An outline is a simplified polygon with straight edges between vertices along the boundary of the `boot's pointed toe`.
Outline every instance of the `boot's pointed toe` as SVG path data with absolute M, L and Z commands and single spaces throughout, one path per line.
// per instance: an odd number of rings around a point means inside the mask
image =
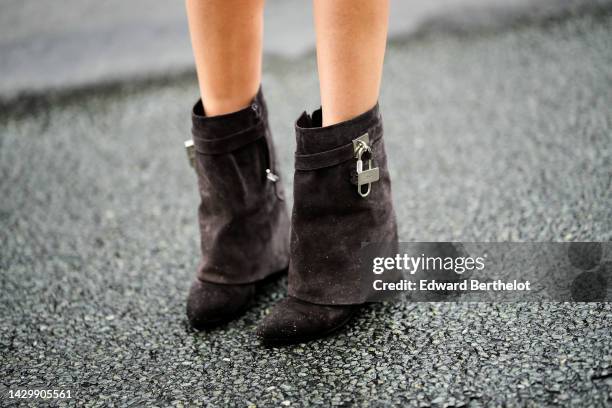
M 292 297 L 288 297 L 275 305 L 270 314 L 262 321 L 257 330 L 257 334 L 265 345 L 280 345 L 300 343 L 325 336 L 337 331 L 348 323 L 357 310 L 357 306 L 349 305 L 332 306 L 309 303 Z
M 192 284 L 189 293 L 187 303 L 187 315 L 191 326 L 197 330 L 202 330 L 215 327 L 234 319 L 244 313 L 247 307 L 254 297 L 255 293 L 255 284 L 233 285 L 216 284 L 202 281 L 196 279 Z

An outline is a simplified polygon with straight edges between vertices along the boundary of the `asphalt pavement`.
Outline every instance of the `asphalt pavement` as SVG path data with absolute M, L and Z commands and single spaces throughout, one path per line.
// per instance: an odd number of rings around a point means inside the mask
M 193 58 L 189 40 L 184 2 L 160 0 L 56 0 L 51 3 L 42 3 L 38 0 L 3 0 L 0 6 L 0 103 L 22 96 L 83 87 L 124 81 L 135 78 L 155 78 L 193 71 Z M 420 1 L 390 0 L 389 36 L 393 38 L 433 31 L 463 32 L 477 30 L 495 30 L 529 21 L 539 22 L 585 12 L 598 13 L 612 8 L 612 0 L 448 0 Z M 266 0 L 264 12 L 264 50 L 267 54 L 294 59 L 314 49 L 315 38 L 311 1 L 295 0 Z
M 189 135 L 189 110 L 197 95 L 196 79 L 189 75 L 82 92 L 77 94 L 25 100 L 0 113 L 0 346 L 2 406 L 16 402 L 6 398 L 9 390 L 28 388 L 71 389 L 73 398 L 58 405 L 109 406 L 441 406 L 609 406 L 612 402 L 612 306 L 608 303 L 392 303 L 369 306 L 345 331 L 332 338 L 285 348 L 265 349 L 254 336 L 255 325 L 286 292 L 286 279 L 268 285 L 245 316 L 213 332 L 197 333 L 189 329 L 184 313 L 186 293 L 198 259 L 195 177 L 181 145 Z M 392 40 L 388 49 L 381 100 L 400 236 L 403 241 L 609 241 L 612 237 L 612 16 L 604 14 L 556 20 L 505 31 L 458 35 L 435 34 Z M 314 53 L 291 59 L 267 58 L 263 82 L 287 191 L 291 191 L 294 139 L 291 126 L 301 111 L 317 107 L 318 91 Z

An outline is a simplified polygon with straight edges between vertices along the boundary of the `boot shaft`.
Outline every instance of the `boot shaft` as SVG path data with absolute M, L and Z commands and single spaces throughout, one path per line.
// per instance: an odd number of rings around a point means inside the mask
M 198 268 L 198 278 L 207 282 L 233 284 L 250 283 L 261 279 L 285 267 L 288 262 L 288 238 L 289 222 L 283 198 L 284 194 L 276 167 L 276 159 L 267 117 L 266 103 L 260 90 L 249 106 L 236 112 L 212 117 L 206 117 L 201 100 L 196 103 L 192 112 L 192 134 L 195 153 L 194 166 L 197 174 L 199 194 L 201 199 L 198 212 L 201 240 L 202 259 Z
M 363 114 L 350 120 L 331 126 L 321 127 L 322 117 L 320 109 L 309 116 L 304 112 L 296 122 L 296 148 L 294 186 L 294 205 L 292 215 L 291 260 L 289 271 L 289 295 L 302 300 L 319 304 L 358 304 L 367 300 L 367 279 L 359 265 L 360 249 L 366 242 L 385 243 L 392 246 L 397 244 L 397 229 L 392 200 L 391 185 L 384 146 L 382 120 L 378 105 Z

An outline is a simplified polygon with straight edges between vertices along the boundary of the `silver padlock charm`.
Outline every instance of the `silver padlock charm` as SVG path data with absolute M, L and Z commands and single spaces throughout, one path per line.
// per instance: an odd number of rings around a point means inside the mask
M 373 168 L 371 148 L 369 142 L 369 136 L 367 133 L 353 140 L 353 146 L 355 157 L 357 160 L 356 166 L 357 180 L 357 189 L 360 196 L 367 197 L 370 193 L 372 183 L 378 181 L 380 177 L 379 170 L 377 167 Z M 362 158 L 365 153 L 369 153 L 368 167 L 365 171 L 363 168 L 363 162 Z M 366 192 L 363 192 L 362 186 L 367 186 Z

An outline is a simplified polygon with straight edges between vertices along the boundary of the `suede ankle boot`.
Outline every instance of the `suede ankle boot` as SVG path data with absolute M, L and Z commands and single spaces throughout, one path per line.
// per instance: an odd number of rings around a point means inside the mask
M 364 243 L 385 243 L 397 246 L 397 229 L 383 139 L 383 127 L 378 105 L 370 110 L 350 120 L 322 128 L 322 113 L 320 109 L 309 115 L 304 112 L 295 125 L 297 144 L 295 160 L 294 197 L 291 230 L 291 255 L 288 286 L 289 296 L 274 307 L 258 328 L 258 334 L 266 345 L 285 344 L 302 342 L 330 334 L 346 324 L 362 304 L 369 300 L 369 294 L 363 282 L 367 280 L 359 264 L 360 249 Z
M 201 201 L 198 212 L 202 257 L 197 270 L 197 276 L 190 289 L 187 302 L 187 316 L 192 326 L 199 330 L 225 323 L 243 313 L 254 296 L 256 283 L 277 272 L 287 270 L 289 259 L 289 221 L 276 163 L 275 153 L 267 120 L 267 109 L 261 89 L 248 107 L 233 113 L 210 117 L 206 117 L 201 100 L 195 105 L 192 114 L 192 141 L 186 142 L 188 154 L 197 174 L 198 184 Z

